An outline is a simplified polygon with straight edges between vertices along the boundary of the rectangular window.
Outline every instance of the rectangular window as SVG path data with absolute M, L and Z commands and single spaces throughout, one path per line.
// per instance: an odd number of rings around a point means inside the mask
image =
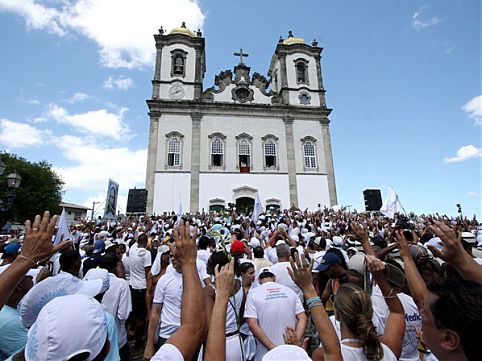
M 223 158 L 222 154 L 212 154 L 212 160 L 211 162 L 212 166 L 219 167 L 223 165 Z
M 269 168 L 276 167 L 276 144 L 271 141 L 269 141 L 265 143 L 265 164 L 266 168 Z

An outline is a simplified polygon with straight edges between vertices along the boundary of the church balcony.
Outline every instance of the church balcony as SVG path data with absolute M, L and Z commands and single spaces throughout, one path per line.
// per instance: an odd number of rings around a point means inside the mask
M 250 171 L 250 167 L 242 166 L 240 168 L 240 173 L 249 173 Z

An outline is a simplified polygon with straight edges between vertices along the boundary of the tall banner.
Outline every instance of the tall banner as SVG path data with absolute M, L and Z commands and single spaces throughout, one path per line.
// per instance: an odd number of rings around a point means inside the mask
M 106 200 L 105 203 L 104 218 L 111 219 L 117 219 L 117 201 L 119 188 L 119 184 L 111 179 L 109 179 L 109 181 Z
M 384 204 L 382 206 L 379 211 L 385 216 L 390 218 L 394 218 L 395 213 L 399 212 L 403 210 L 403 207 L 401 203 L 397 194 L 394 189 L 390 187 L 389 190 L 387 197 Z

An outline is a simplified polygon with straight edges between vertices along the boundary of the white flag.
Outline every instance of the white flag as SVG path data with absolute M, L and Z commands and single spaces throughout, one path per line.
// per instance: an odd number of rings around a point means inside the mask
M 390 187 L 389 190 L 387 197 L 384 203 L 380 209 L 380 212 L 387 217 L 392 218 L 394 217 L 395 213 L 399 212 L 399 211 L 403 210 L 403 207 L 400 201 L 398 196 L 393 188 Z
M 175 224 L 175 226 L 179 226 L 183 212 L 182 207 L 181 192 L 179 192 L 179 204 L 177 216 L 177 220 Z
M 64 207 L 58 222 L 58 227 L 56 237 L 55 235 L 54 245 L 56 245 L 61 242 L 62 236 L 63 234 L 63 240 L 65 241 L 73 238 L 72 237 L 72 236 L 67 225 L 65 213 Z
M 257 221 L 260 214 L 263 213 L 263 209 L 261 201 L 257 192 L 253 211 L 252 218 L 253 222 L 255 222 Z

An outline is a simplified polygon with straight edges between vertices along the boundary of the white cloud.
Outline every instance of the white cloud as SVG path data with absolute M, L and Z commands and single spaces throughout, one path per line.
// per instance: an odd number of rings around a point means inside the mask
M 78 130 L 91 135 L 95 135 L 112 138 L 118 140 L 127 135 L 129 128 L 123 121 L 124 115 L 128 110 L 127 108 L 121 108 L 119 112 L 116 114 L 103 109 L 71 115 L 65 108 L 60 107 L 55 104 L 50 104 L 47 115 L 62 124 L 67 124 Z
M 4 118 L 0 120 L 0 143 L 9 148 L 19 148 L 39 145 L 45 143 L 50 138 L 50 132 L 40 130 L 27 124 L 16 122 Z
M 109 78 L 108 79 L 104 81 L 103 87 L 106 89 L 112 89 L 116 88 L 122 90 L 127 90 L 135 86 L 133 81 L 132 79 L 128 77 L 126 78 L 122 76 L 118 77 L 109 76 Z
M 471 191 L 467 193 L 468 196 L 473 197 L 479 197 L 480 195 L 480 193 L 479 192 L 475 192 Z
M 55 8 L 51 7 L 47 7 L 39 3 L 39 1 L 29 0 L 14 1 L 10 0 L 0 0 L 0 11 L 12 12 L 24 18 L 29 29 L 47 30 L 60 36 L 66 35 L 66 32 L 62 23 L 62 12 Z
M 197 0 L 146 0 L 142 1 L 134 0 L 82 0 L 62 1 L 62 7 L 48 6 L 52 1 L 30 0 L 17 1 L 7 0 L 0 0 L 0 10 L 14 13 L 23 17 L 29 28 L 45 30 L 61 36 L 71 32 L 77 32 L 96 42 L 100 49 L 101 63 L 106 66 L 115 68 L 119 67 L 136 68 L 150 66 L 154 61 L 155 49 L 152 37 L 161 25 L 168 30 L 179 26 L 184 20 L 188 27 L 195 30 L 203 26 L 204 18 Z
M 473 119 L 474 120 L 476 125 L 482 125 L 482 95 L 480 95 L 475 97 L 466 103 L 462 108 L 464 112 L 468 113 L 469 118 Z
M 109 177 L 119 183 L 120 187 L 120 193 L 124 198 L 129 188 L 144 186 L 147 157 L 147 149 L 131 150 L 125 147 L 108 148 L 78 137 L 66 135 L 52 140 L 54 144 L 60 149 L 64 157 L 74 164 L 66 167 L 55 167 L 55 169 L 62 177 L 65 183 L 65 188 L 71 190 L 78 190 L 92 194 L 97 194 L 94 199 L 87 199 L 84 204 L 91 206 L 93 200 L 105 202 L 105 195 Z M 119 197 L 118 204 L 123 207 L 120 201 L 124 199 Z
M 478 157 L 482 157 L 482 149 L 478 148 L 473 145 L 468 145 L 461 147 L 457 152 L 455 157 L 452 157 L 446 158 L 443 160 L 447 163 L 459 162 Z
M 82 92 L 77 92 L 67 101 L 70 103 L 74 103 L 81 102 L 90 98 L 91 97 L 87 94 Z
M 434 26 L 445 20 L 444 18 L 441 18 L 435 15 L 431 17 L 428 17 L 424 15 L 425 11 L 427 8 L 427 6 L 423 6 L 422 8 L 413 14 L 412 19 L 412 26 L 416 31 L 422 30 L 429 27 Z

